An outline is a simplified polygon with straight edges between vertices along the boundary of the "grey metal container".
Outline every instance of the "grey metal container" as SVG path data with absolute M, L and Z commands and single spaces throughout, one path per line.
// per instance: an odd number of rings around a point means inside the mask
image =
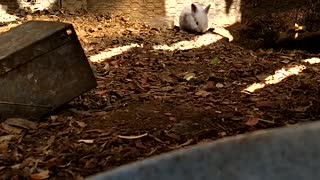
M 45 21 L 29 21 L 10 30 L 4 33 L 0 34 L 0 118 L 14 117 L 31 118 L 37 119 L 76 97 L 96 86 L 96 80 L 85 55 L 72 24 L 59 22 Z
M 312 180 L 320 179 L 320 144 L 318 140 L 320 136 L 320 122 L 313 122 L 290 127 L 265 130 L 253 133 L 221 139 L 208 144 L 198 145 L 182 150 L 165 154 L 152 158 L 119 167 L 111 171 L 101 173 L 87 178 L 87 180 L 290 180 Z

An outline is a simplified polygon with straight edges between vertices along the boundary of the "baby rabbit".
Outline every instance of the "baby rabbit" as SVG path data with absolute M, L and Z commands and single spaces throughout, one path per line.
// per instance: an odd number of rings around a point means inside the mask
M 208 15 L 209 9 L 211 5 L 210 4 L 206 7 L 203 10 L 203 7 L 198 4 L 194 3 L 192 3 L 190 7 L 190 5 L 185 7 L 181 13 L 179 19 L 179 25 L 181 29 L 187 32 L 192 33 L 204 33 L 208 28 Z

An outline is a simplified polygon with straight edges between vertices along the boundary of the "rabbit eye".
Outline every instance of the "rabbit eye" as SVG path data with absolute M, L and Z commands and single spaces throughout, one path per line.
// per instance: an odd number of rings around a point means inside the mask
M 196 20 L 196 25 L 198 25 L 198 22 Z

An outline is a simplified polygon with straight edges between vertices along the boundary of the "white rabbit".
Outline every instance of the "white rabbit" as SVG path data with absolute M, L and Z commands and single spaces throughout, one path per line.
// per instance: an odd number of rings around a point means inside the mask
M 201 5 L 194 3 L 192 3 L 192 4 L 185 7 L 182 11 L 179 18 L 179 25 L 181 29 L 187 32 L 192 33 L 204 33 L 208 28 L 208 13 L 211 5 L 210 4 L 206 7 L 204 9 Z

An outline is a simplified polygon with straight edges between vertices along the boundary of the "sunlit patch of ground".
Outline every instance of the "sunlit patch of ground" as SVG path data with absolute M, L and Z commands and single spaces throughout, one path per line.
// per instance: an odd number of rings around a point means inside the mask
M 275 84 L 276 84 L 293 75 L 297 75 L 307 68 L 303 65 L 296 65 L 287 69 L 283 68 L 279 70 L 276 71 L 274 75 L 268 76 L 264 81 L 264 82 L 259 83 L 255 83 L 250 86 L 242 91 L 242 92 L 249 93 L 247 92 L 252 93 L 256 90 L 264 88 L 266 85 Z

